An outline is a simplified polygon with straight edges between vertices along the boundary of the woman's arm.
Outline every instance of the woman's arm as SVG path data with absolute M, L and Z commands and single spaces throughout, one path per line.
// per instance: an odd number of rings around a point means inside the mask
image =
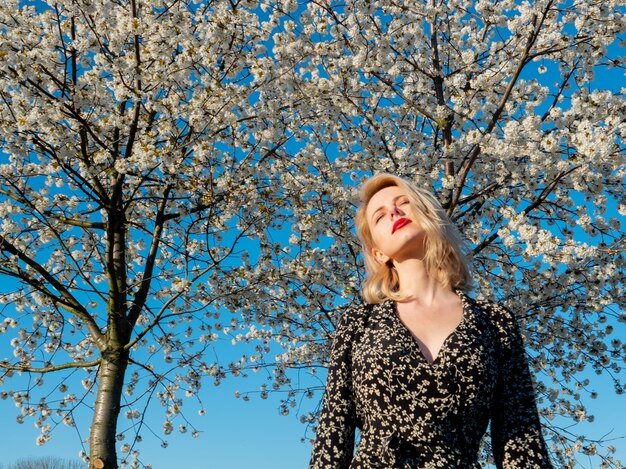
M 498 468 L 514 469 L 519 468 L 548 469 L 552 468 L 547 449 L 541 430 L 532 381 L 525 353 L 524 346 L 519 327 L 512 313 L 501 307 L 495 306 L 494 317 L 500 339 L 498 381 L 491 421 L 491 433 L 494 458 Z
M 332 348 L 324 397 L 310 463 L 310 469 L 333 469 L 348 468 L 353 457 L 356 414 L 353 396 L 352 369 L 352 349 L 356 326 L 355 311 L 351 310 L 344 313 L 335 332 Z

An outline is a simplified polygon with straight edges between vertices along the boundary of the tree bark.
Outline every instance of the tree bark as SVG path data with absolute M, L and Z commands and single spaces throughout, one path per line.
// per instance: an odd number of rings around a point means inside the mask
M 117 421 L 120 410 L 120 405 L 125 373 L 128 363 L 128 352 L 120 347 L 119 349 L 103 353 L 101 366 L 98 375 L 99 382 L 90 435 L 90 469 L 117 469 L 116 438 Z

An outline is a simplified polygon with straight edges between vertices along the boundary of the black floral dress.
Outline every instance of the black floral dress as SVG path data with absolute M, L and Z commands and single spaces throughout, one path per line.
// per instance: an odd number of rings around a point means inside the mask
M 490 420 L 493 452 L 497 468 L 552 468 L 541 432 L 532 383 L 518 326 L 510 312 L 491 302 L 479 302 L 459 292 L 463 305 L 463 317 L 458 327 L 446 340 L 433 363 L 429 363 L 422 354 L 416 341 L 397 316 L 394 302 L 390 300 L 378 305 L 361 305 L 344 314 L 335 333 L 325 393 L 310 465 L 311 469 L 334 468 L 477 468 L 480 443 Z M 355 428 L 360 428 L 360 440 L 355 453 Z

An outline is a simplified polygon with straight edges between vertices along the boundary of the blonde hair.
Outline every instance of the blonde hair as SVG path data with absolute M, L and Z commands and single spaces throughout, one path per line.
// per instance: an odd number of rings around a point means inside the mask
M 365 181 L 360 190 L 361 203 L 356 214 L 355 223 L 365 260 L 367 275 L 362 290 L 363 298 L 369 303 L 380 303 L 388 299 L 399 300 L 404 299 L 399 291 L 399 278 L 396 270 L 390 261 L 386 264 L 378 262 L 373 255 L 374 244 L 367 220 L 366 213 L 367 206 L 374 194 L 387 187 L 396 186 L 402 189 L 408 197 L 413 213 L 426 233 L 424 248 L 424 261 L 429 274 L 435 276 L 443 286 L 465 291 L 471 290 L 471 277 L 467 259 L 463 252 L 464 242 L 459 232 L 447 215 L 441 205 L 431 193 L 415 186 L 409 182 L 397 176 L 389 174 L 378 174 Z

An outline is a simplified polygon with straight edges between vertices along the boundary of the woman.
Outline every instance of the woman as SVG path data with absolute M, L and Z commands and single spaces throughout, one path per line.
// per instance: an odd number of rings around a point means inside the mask
M 344 314 L 335 332 L 325 393 L 310 468 L 478 468 L 479 445 L 489 423 L 494 458 L 497 468 L 551 468 L 538 417 L 532 383 L 519 330 L 512 313 L 493 303 L 473 300 L 467 294 L 471 280 L 461 249 L 460 237 L 440 205 L 432 195 L 393 175 L 384 174 L 368 179 L 361 190 L 361 204 L 356 217 L 357 232 L 361 241 L 368 274 L 362 293 L 368 304 L 356 307 Z M 354 449 L 356 428 L 361 429 L 358 450 Z

